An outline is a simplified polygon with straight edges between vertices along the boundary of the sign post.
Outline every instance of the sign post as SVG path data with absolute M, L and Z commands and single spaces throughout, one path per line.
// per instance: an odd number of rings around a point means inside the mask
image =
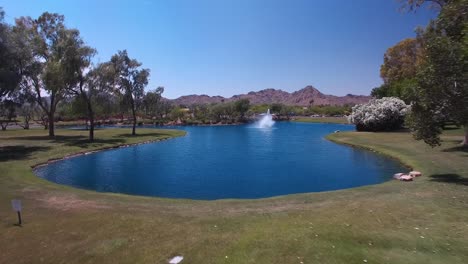
M 12 206 L 14 211 L 16 211 L 18 216 L 18 225 L 21 226 L 22 226 L 22 222 L 21 213 L 22 207 L 21 200 L 15 199 L 11 201 Z

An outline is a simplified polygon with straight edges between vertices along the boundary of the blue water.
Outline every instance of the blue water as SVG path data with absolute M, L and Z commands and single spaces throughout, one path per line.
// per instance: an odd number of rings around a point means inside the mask
M 230 126 L 179 127 L 187 132 L 187 136 L 160 142 L 105 151 L 56 162 L 36 170 L 37 175 L 53 182 L 103 192 L 112 192 L 161 197 L 203 199 L 240 198 L 258 198 L 297 193 L 327 191 L 379 183 L 389 180 L 393 174 L 403 170 L 402 165 L 391 159 L 366 151 L 333 143 L 323 138 L 336 130 L 346 131 L 355 129 L 348 125 L 277 122 L 271 129 L 260 129 L 252 125 Z

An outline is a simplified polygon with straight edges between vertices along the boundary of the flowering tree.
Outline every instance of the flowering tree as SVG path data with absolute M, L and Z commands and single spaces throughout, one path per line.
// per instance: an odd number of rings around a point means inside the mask
M 352 109 L 352 113 L 348 118 L 349 122 L 355 124 L 358 131 L 385 131 L 398 129 L 402 127 L 404 120 L 409 108 L 402 100 L 394 97 L 385 97 L 381 99 L 373 99 L 366 104 L 355 105 Z

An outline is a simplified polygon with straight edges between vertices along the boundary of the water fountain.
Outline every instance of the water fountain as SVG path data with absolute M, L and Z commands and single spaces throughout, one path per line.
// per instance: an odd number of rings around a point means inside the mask
M 264 114 L 262 118 L 257 122 L 257 126 L 260 128 L 269 128 L 273 126 L 275 122 L 273 121 L 272 116 L 270 113 L 270 109 L 268 109 L 266 114 Z

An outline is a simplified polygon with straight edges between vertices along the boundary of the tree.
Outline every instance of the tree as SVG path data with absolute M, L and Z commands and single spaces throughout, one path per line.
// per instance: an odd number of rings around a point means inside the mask
M 168 116 L 168 115 L 171 111 L 173 107 L 173 106 L 169 100 L 163 99 L 162 99 L 157 106 L 157 112 L 160 118 L 161 119 L 162 119 Z
M 6 99 L 8 100 L 4 100 L 0 101 L 0 125 L 2 129 L 2 131 L 5 131 L 9 124 L 14 122 L 14 118 L 16 117 L 16 112 L 15 112 L 17 105 L 17 103 L 12 100 Z
M 468 146 L 468 34 L 468 0 L 446 0 L 436 20 L 432 21 L 425 29 L 418 32 L 418 39 L 422 44 L 425 59 L 418 69 L 416 76 L 418 84 L 415 88 L 415 94 L 411 113 L 408 119 L 408 123 L 416 139 L 421 140 L 432 146 L 439 145 L 442 122 L 448 119 L 453 121 L 457 124 L 464 126 L 465 134 L 461 145 Z
M 159 113 L 159 108 L 160 110 L 159 104 L 162 98 L 162 94 L 164 91 L 164 87 L 159 87 L 154 90 L 150 91 L 149 91 L 145 94 L 143 100 L 144 110 L 146 115 L 151 117 L 151 119 L 155 118 Z
M 16 123 L 16 124 L 24 129 L 29 129 L 30 125 L 30 121 L 32 120 L 34 116 L 35 110 L 37 106 L 35 103 L 34 98 L 30 97 L 28 94 L 22 93 L 18 91 L 12 94 L 14 99 L 17 103 L 17 107 L 16 111 L 22 118 L 22 122 Z
M 428 4 L 430 9 L 431 8 L 436 9 L 440 9 L 447 4 L 450 0 L 399 0 L 402 4 L 401 9 L 403 10 L 414 11 L 416 10 L 425 4 Z
M 91 58 L 94 54 L 94 50 L 86 46 L 82 46 L 78 51 L 75 62 L 72 63 L 76 66 L 75 72 L 79 80 L 76 84 L 69 87 L 68 91 L 73 94 L 85 104 L 85 111 L 87 118 L 86 118 L 89 123 L 89 141 L 94 141 L 95 119 L 96 112 L 95 107 L 97 103 L 95 99 L 99 94 L 104 93 L 110 88 L 112 80 L 111 75 L 111 71 L 108 64 L 99 64 L 97 67 L 89 69 Z
M 234 104 L 234 107 L 236 112 L 239 113 L 240 119 L 243 120 L 245 119 L 245 115 L 249 109 L 250 107 L 250 101 L 247 99 L 239 99 L 241 100 L 237 100 Z
M 185 109 L 178 107 L 174 107 L 169 114 L 172 120 L 174 120 L 178 122 L 181 121 L 185 117 L 186 113 Z
M 19 82 L 21 78 L 20 68 L 18 64 L 18 55 L 16 51 L 12 34 L 12 30 L 10 25 L 4 23 L 4 16 L 5 14 L 2 8 L 0 6 L 0 97 L 2 98 L 17 89 Z
M 275 114 L 278 114 L 282 111 L 285 106 L 284 104 L 278 103 L 273 103 L 271 106 L 270 111 Z
M 144 69 L 140 68 L 142 64 L 134 59 L 130 59 L 126 50 L 117 52 L 117 54 L 113 55 L 109 64 L 112 70 L 113 78 L 114 78 L 112 83 L 115 91 L 121 94 L 124 101 L 131 109 L 133 120 L 132 135 L 136 135 L 136 129 L 137 117 L 136 115 L 138 107 L 142 101 L 145 87 L 148 83 L 149 69 Z
M 384 55 L 384 62 L 381 67 L 380 72 L 381 77 L 384 81 L 384 84 L 379 87 L 373 89 L 371 93 L 372 96 L 377 98 L 390 97 L 398 97 L 408 102 L 410 101 L 411 95 L 416 82 L 415 77 L 418 66 L 423 59 L 421 46 L 418 40 L 413 38 L 408 38 L 398 43 L 394 46 L 389 48 Z
M 385 83 L 378 87 L 374 88 L 371 92 L 371 96 L 376 98 L 391 97 L 397 97 L 402 99 L 409 104 L 414 96 L 414 89 L 417 84 L 416 78 L 409 78 L 407 79 L 398 80 L 390 83 Z
M 203 123 L 207 123 L 208 119 L 210 119 L 210 110 L 209 105 L 205 104 L 200 104 L 198 105 L 192 105 L 192 109 L 193 117 L 197 120 L 201 121 Z
M 77 97 L 85 104 L 87 120 L 89 121 L 89 141 L 94 141 L 94 130 L 95 126 L 94 122 L 95 118 L 94 105 L 93 97 L 98 93 L 100 89 L 105 89 L 105 77 L 102 76 L 106 74 L 105 67 L 101 64 L 95 68 L 91 68 L 91 59 L 96 54 L 96 50 L 86 45 L 82 39 L 78 36 L 68 41 L 68 52 L 64 66 L 67 73 L 70 79 L 65 89 L 67 93 Z
M 21 84 L 23 91 L 32 95 L 39 106 L 47 116 L 48 122 L 49 136 L 55 136 L 54 123 L 54 119 L 57 106 L 65 97 L 66 88 L 76 83 L 77 78 L 74 66 L 71 62 L 76 54 L 77 43 L 81 42 L 78 30 L 66 28 L 64 24 L 64 16 L 58 14 L 45 12 L 38 19 L 34 20 L 29 17 L 22 17 L 16 20 L 16 24 L 13 29 L 17 42 L 22 66 L 21 70 L 22 76 Z
M 408 38 L 398 43 L 394 46 L 389 48 L 384 55 L 384 62 L 381 67 L 380 72 L 381 77 L 385 83 L 389 83 L 405 79 L 414 78 L 416 71 L 417 67 L 417 63 L 421 56 L 420 51 L 421 50 L 419 44 L 417 40 L 413 38 Z

